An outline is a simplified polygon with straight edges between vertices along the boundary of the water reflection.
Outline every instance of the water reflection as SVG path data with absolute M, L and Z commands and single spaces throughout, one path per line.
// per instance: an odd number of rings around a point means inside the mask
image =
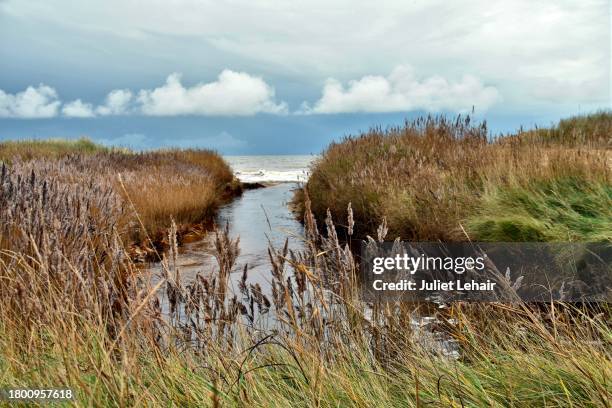
M 217 225 L 222 228 L 228 223 L 231 238 L 240 237 L 240 253 L 231 277 L 232 285 L 237 293 L 237 283 L 241 277 L 244 265 L 248 265 L 248 281 L 252 284 L 259 283 L 266 293 L 270 285 L 270 270 L 268 254 L 269 241 L 276 248 L 284 245 L 285 239 L 289 239 L 289 247 L 294 250 L 302 248 L 303 228 L 291 212 L 288 205 L 293 195 L 293 190 L 299 186 L 294 183 L 282 183 L 268 187 L 245 191 L 242 195 L 220 209 L 217 219 Z M 183 285 L 190 283 L 199 271 L 206 276 L 216 268 L 216 261 L 213 255 L 214 247 L 214 232 L 199 241 L 184 244 L 177 259 Z M 161 274 L 161 264 L 153 264 L 150 269 L 155 275 Z

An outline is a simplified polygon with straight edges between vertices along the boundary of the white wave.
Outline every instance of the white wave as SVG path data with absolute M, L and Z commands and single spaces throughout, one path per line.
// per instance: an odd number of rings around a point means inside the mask
M 235 176 L 242 182 L 307 182 L 310 165 L 317 156 L 307 155 L 294 155 L 278 156 L 268 155 L 266 156 L 225 156 L 226 161 L 230 164 L 234 171 Z
M 305 182 L 308 178 L 308 174 L 304 169 L 294 170 L 286 170 L 282 171 L 272 170 L 261 169 L 254 171 L 236 171 L 235 176 L 242 182 Z

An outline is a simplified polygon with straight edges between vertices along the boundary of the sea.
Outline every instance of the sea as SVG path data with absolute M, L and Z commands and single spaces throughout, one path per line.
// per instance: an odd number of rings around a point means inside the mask
M 256 155 L 251 156 L 224 156 L 224 159 L 229 163 L 233 170 L 235 175 L 240 181 L 253 183 L 257 182 L 262 183 L 299 183 L 307 181 L 310 171 L 310 165 L 319 157 L 316 155 Z

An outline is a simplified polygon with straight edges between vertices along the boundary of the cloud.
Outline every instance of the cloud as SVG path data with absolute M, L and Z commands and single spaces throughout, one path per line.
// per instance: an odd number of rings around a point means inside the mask
M 107 96 L 104 105 L 101 105 L 96 108 L 96 113 L 103 116 L 110 115 L 117 115 L 124 114 L 128 112 L 128 108 L 133 96 L 132 92 L 128 89 L 117 89 L 110 92 Z
M 62 109 L 63 115 L 67 117 L 86 118 L 94 117 L 95 115 L 91 104 L 82 102 L 80 99 L 78 99 L 64 105 Z
M 324 86 L 321 98 L 311 107 L 306 103 L 302 106 L 301 113 L 338 113 L 361 112 L 395 112 L 419 110 L 432 111 L 450 111 L 463 112 L 475 108 L 480 111 L 486 110 L 501 99 L 499 91 L 494 87 L 485 85 L 476 77 L 469 75 L 465 75 L 458 81 L 452 81 L 440 76 L 433 76 L 421 79 L 416 77 L 412 68 L 408 66 L 397 66 L 388 77 L 372 75 L 365 76 L 357 80 L 349 81 L 347 87 L 335 79 L 328 79 Z
M 288 108 L 286 102 L 276 102 L 274 88 L 267 84 L 263 79 L 244 72 L 237 72 L 226 69 L 219 74 L 217 80 L 207 83 L 201 83 L 186 88 L 181 82 L 181 75 L 177 73 L 169 75 L 164 85 L 153 89 L 143 89 L 137 92 L 137 98 L 130 89 L 115 89 L 108 93 L 103 104 L 96 106 L 78 99 L 64 104 L 61 111 L 65 117 L 89 118 L 99 116 L 131 114 L 140 114 L 154 116 L 199 115 L 210 116 L 251 116 L 259 113 L 280 114 L 288 114 Z M 30 86 L 25 91 L 12 95 L 0 90 L 0 117 L 23 118 L 46 118 L 56 116 L 62 103 L 53 88 L 41 84 L 36 88 Z
M 38 87 L 29 86 L 26 90 L 15 94 L 7 93 L 0 89 L 0 117 L 13 118 L 25 118 L 29 119 L 38 118 L 50 118 L 56 116 L 61 103 L 58 99 L 57 92 L 52 88 L 41 83 Z
M 287 113 L 287 106 L 284 102 L 275 103 L 275 90 L 262 79 L 243 72 L 237 72 L 226 69 L 218 76 L 217 80 L 209 83 L 201 83 L 187 88 L 182 85 L 179 74 L 175 73 L 169 75 L 164 85 L 152 90 L 141 90 L 138 97 L 142 113 L 146 115 L 164 116 L 169 115 L 224 115 L 249 116 L 258 113 L 265 113 L 282 114 Z
M 372 73 L 386 73 L 390 67 L 410 63 L 422 73 L 434 72 L 445 78 L 459 79 L 466 72 L 474 73 L 485 83 L 494 83 L 503 95 L 505 108 L 527 111 L 563 103 L 597 103 L 609 100 L 610 66 L 610 2 L 605 0 L 512 1 L 468 0 L 458 2 L 439 0 L 418 1 L 386 0 L 375 2 L 363 0 L 311 0 L 305 3 L 274 0 L 199 1 L 195 0 L 154 1 L 144 14 L 140 0 L 108 0 L 104 2 L 32 1 L 8 1 L 1 10 L 3 21 L 21 30 L 5 30 L 5 43 L 14 45 L 14 55 L 28 55 L 31 61 L 55 61 L 55 76 L 73 75 L 69 68 L 74 60 L 85 57 L 89 68 L 101 78 L 130 74 L 137 80 L 179 69 L 188 74 L 216 68 L 210 61 L 229 66 L 239 66 L 246 71 L 262 70 L 286 83 L 289 93 L 304 84 L 317 83 L 330 76 L 344 83 Z M 101 38 L 116 64 L 105 64 L 108 53 L 84 53 L 83 44 L 99 44 Z M 137 65 L 139 69 L 127 70 L 122 68 Z M 10 67 L 18 73 L 19 62 Z M 572 82 L 569 87 L 564 85 L 569 77 Z M 49 68 L 41 62 L 39 70 Z M 276 82 L 279 93 L 281 84 Z

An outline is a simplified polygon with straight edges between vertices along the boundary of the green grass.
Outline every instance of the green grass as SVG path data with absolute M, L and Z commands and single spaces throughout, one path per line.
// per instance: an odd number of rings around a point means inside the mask
M 176 201 L 186 205 L 210 201 L 233 176 L 220 157 L 210 152 L 178 151 L 123 155 L 116 152 L 97 152 L 65 161 L 47 146 L 37 149 L 43 158 L 12 164 L 0 183 L 0 223 L 7 248 L 0 252 L 0 387 L 65 386 L 77 391 L 75 406 L 113 406 L 398 407 L 610 407 L 612 399 L 612 334 L 609 305 L 462 304 L 420 312 L 412 304 L 382 303 L 366 304 L 358 298 L 359 284 L 354 277 L 359 268 L 349 250 L 332 235 L 322 236 L 306 213 L 305 250 L 290 254 L 270 248 L 271 273 L 265 276 L 274 286 L 270 307 L 281 319 L 272 330 L 257 324 L 269 318 L 249 278 L 240 293 L 230 291 L 229 276 L 238 254 L 238 242 L 221 233 L 213 242 L 217 265 L 187 285 L 178 279 L 180 266 L 175 257 L 175 228 L 171 228 L 161 289 L 174 311 L 162 318 L 151 279 L 131 262 L 120 234 L 125 209 L 112 174 L 99 169 L 121 169 L 130 194 L 143 194 L 134 204 L 144 216 L 168 209 Z M 611 232 L 609 156 L 596 149 L 583 150 L 553 147 L 492 145 L 482 140 L 483 129 L 464 122 L 432 119 L 383 132 L 377 131 L 331 146 L 315 168 L 307 190 L 318 212 L 330 207 L 336 217 L 345 216 L 350 201 L 359 227 L 366 234 L 385 216 L 392 231 L 414 237 L 461 239 L 464 227 L 473 238 L 497 240 L 608 240 Z M 438 335 L 457 346 L 457 358 L 446 357 L 426 339 Z M 438 326 L 416 329 L 409 323 L 422 312 Z
M 391 239 L 461 241 L 469 239 L 487 241 L 612 241 L 611 215 L 612 165 L 612 150 L 602 148 L 601 139 L 612 136 L 612 113 L 601 113 L 593 115 L 567 119 L 550 129 L 526 132 L 488 142 L 486 124 L 474 124 L 467 118 L 426 117 L 386 130 L 374 129 L 331 145 L 314 165 L 308 183 L 296 200 L 311 199 L 313 212 L 319 221 L 323 221 L 328 208 L 335 219 L 346 219 L 346 208 L 351 202 L 357 236 L 374 235 L 381 220 L 386 219 Z
M 486 192 L 482 198 L 478 209 L 466 220 L 465 225 L 470 235 L 484 241 L 565 241 L 598 242 L 612 239 L 612 185 L 583 179 L 571 178 L 564 178 L 540 182 L 535 182 L 525 187 L 519 186 L 504 188 L 498 187 Z
M 548 145 L 560 145 L 574 148 L 587 146 L 592 148 L 607 149 L 612 149 L 612 111 L 600 111 L 592 114 L 574 116 L 569 118 L 563 119 L 557 124 L 548 128 L 542 128 L 520 132 L 512 137 L 523 140 Z
M 78 139 L 51 139 L 37 140 L 39 139 L 0 142 L 0 161 L 9 161 L 15 157 L 19 157 L 24 160 L 29 160 L 37 158 L 56 158 L 70 154 L 92 154 L 98 152 L 107 152 L 112 149 L 94 143 L 91 139 L 83 137 Z
M 387 339 L 403 342 L 384 358 L 373 358 L 367 343 L 354 342 L 358 337 L 349 335 L 346 344 L 336 343 L 333 355 L 323 357 L 309 337 L 286 338 L 278 344 L 262 344 L 249 353 L 248 343 L 234 349 L 213 349 L 204 354 L 173 347 L 159 353 L 135 336 L 122 342 L 114 354 L 109 351 L 109 339 L 94 326 L 85 326 L 77 333 L 71 328 L 63 333 L 44 328 L 29 339 L 29 348 L 20 350 L 5 322 L 0 328 L 0 379 L 4 386 L 25 386 L 37 384 L 71 387 L 77 394 L 76 400 L 80 406 L 216 406 L 369 407 L 416 407 L 420 406 L 461 407 L 509 407 L 607 407 L 612 396 L 612 367 L 609 350 L 612 333 L 603 320 L 591 318 L 578 312 L 572 325 L 557 320 L 558 327 L 545 326 L 538 316 L 521 311 L 488 306 L 490 320 L 474 326 L 469 308 L 453 311 L 451 315 L 465 324 L 456 334 L 466 352 L 458 361 L 434 354 L 408 338 Z M 592 343 L 597 338 L 604 343 Z

